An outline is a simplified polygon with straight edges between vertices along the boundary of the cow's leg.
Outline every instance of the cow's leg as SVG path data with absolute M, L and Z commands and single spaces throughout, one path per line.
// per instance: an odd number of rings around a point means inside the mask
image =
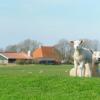
M 85 76 L 88 77 L 86 76 L 91 77 L 92 75 L 92 64 L 88 63 L 86 65 L 87 68 L 86 69 L 88 70 L 87 74 L 89 74 Z
M 78 64 L 74 59 L 74 64 L 75 72 L 75 76 L 77 76 L 77 74 Z
M 92 64 L 88 63 L 85 65 L 86 70 L 85 73 L 85 77 L 91 77 L 92 75 Z
M 84 62 L 81 62 L 80 64 L 81 76 L 80 74 L 81 77 L 84 76 L 84 72 L 83 74 L 84 68 Z
M 98 64 L 94 63 L 97 61 L 94 59 L 93 58 L 92 65 L 92 76 L 94 76 L 94 77 L 98 75 L 97 72 L 97 68 Z

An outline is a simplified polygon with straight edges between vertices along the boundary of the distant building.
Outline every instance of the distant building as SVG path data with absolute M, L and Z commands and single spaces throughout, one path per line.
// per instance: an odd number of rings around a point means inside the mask
M 36 62 L 42 64 L 56 64 L 60 63 L 60 58 L 59 54 L 58 54 L 56 49 L 53 47 L 46 46 L 42 46 L 40 47 L 33 52 L 32 55 L 32 56 L 35 61 Z
M 12 63 L 16 63 L 17 60 L 21 60 L 20 61 L 24 60 L 28 61 L 26 60 L 32 60 L 32 57 L 27 54 L 23 52 L 18 53 L 16 52 L 0 52 L 0 64 L 5 64 Z

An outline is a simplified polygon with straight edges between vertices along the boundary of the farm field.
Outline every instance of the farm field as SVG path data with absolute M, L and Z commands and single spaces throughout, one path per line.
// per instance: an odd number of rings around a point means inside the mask
M 0 100 L 100 100 L 100 79 L 98 78 L 88 78 L 70 77 L 68 76 L 69 70 L 74 66 L 70 65 L 0 65 Z

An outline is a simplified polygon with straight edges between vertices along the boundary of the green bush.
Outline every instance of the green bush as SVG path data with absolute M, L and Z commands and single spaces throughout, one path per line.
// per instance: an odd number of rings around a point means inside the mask
M 17 59 L 16 64 L 22 64 L 20 65 L 29 64 L 33 64 L 35 62 L 32 60 L 18 60 Z
M 24 65 L 25 64 L 25 60 L 18 60 L 17 59 L 16 64 L 19 64 Z

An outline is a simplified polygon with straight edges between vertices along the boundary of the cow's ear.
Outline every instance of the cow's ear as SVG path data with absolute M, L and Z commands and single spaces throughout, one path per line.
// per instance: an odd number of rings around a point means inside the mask
M 71 44 L 74 44 L 74 41 L 70 41 Z
M 84 43 L 84 40 L 82 40 L 81 39 L 80 44 Z
M 70 46 L 73 46 L 74 45 L 74 41 L 69 41 Z

